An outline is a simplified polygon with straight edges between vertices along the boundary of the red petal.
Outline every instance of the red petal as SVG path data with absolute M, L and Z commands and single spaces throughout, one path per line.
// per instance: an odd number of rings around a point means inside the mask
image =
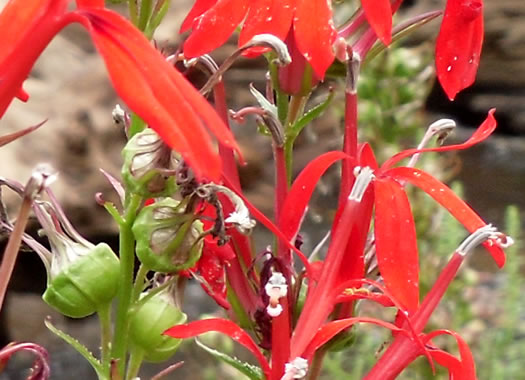
M 458 92 L 474 83 L 479 63 L 484 34 L 483 13 L 483 0 L 448 0 L 436 45 L 436 68 L 439 81 L 450 100 L 453 100 Z
M 77 6 L 77 7 L 82 8 L 104 8 L 104 0 L 76 0 Z
M 183 33 L 191 29 L 193 23 L 196 18 L 200 16 L 215 5 L 217 2 L 217 0 L 196 0 L 192 8 L 184 20 L 180 28 L 179 33 Z
M 294 32 L 298 49 L 312 67 L 316 75 L 322 80 L 326 71 L 333 61 L 335 57 L 332 46 L 335 40 L 337 34 L 333 24 L 332 17 L 331 1 L 327 0 L 297 0 L 297 4 L 294 19 Z
M 409 149 L 401 152 L 393 156 L 382 165 L 382 170 L 388 169 L 403 159 L 411 156 L 417 153 L 428 152 L 439 152 L 455 150 L 463 150 L 471 147 L 487 139 L 494 131 L 497 125 L 494 115 L 495 109 L 490 109 L 487 117 L 485 120 L 469 139 L 463 143 L 445 146 L 431 148 L 415 149 Z
M 380 272 L 384 279 L 386 287 L 390 292 L 409 312 L 413 312 L 417 309 L 419 302 L 419 272 L 418 253 L 415 226 L 409 202 L 403 186 L 391 179 L 377 178 L 374 183 L 375 197 L 375 225 L 376 254 Z
M 303 355 L 306 359 L 310 359 L 319 348 L 339 333 L 357 323 L 369 323 L 384 327 L 392 331 L 397 332 L 403 331 L 403 330 L 392 324 L 378 319 L 365 317 L 357 317 L 351 318 L 342 319 L 330 322 L 320 328 L 315 335 L 305 350 Z
M 449 211 L 458 221 L 464 225 L 467 230 L 471 233 L 487 224 L 462 200 L 447 186 L 427 173 L 418 169 L 403 167 L 397 167 L 384 172 L 383 175 L 391 177 L 399 181 L 409 182 L 423 190 Z M 505 264 L 505 256 L 503 251 L 499 246 L 483 243 L 484 247 L 489 251 L 498 266 L 501 267 Z
M 83 11 L 81 15 L 87 15 L 90 22 L 88 28 L 98 49 L 103 57 L 116 90 L 123 100 L 162 137 L 164 141 L 185 158 L 198 176 L 216 180 L 220 177 L 221 167 L 220 159 L 215 150 L 207 132 L 203 126 L 203 122 L 223 144 L 238 150 L 231 133 L 214 110 L 198 92 L 181 74 L 165 61 L 164 57 L 152 47 L 144 36 L 124 18 L 113 12 L 106 10 Z
M 429 340 L 436 336 L 445 334 L 453 336 L 455 338 L 458 345 L 461 359 L 459 362 L 460 366 L 458 367 L 457 358 L 442 351 L 429 351 L 439 364 L 448 368 L 453 380 L 477 380 L 474 358 L 467 344 L 456 332 L 448 330 L 438 330 L 430 333 L 425 338 Z M 446 355 L 440 355 L 436 356 L 434 355 L 439 352 Z
M 17 98 L 23 102 L 27 102 L 29 99 L 29 95 L 21 86 L 16 96 Z
M 389 0 L 361 0 L 362 7 L 367 18 L 368 22 L 378 37 L 385 45 L 389 45 L 391 41 L 392 23 L 392 10 Z
M 350 157 L 344 153 L 339 151 L 332 151 L 321 155 L 313 160 L 303 169 L 294 182 L 288 193 L 287 197 L 282 208 L 281 216 L 278 224 L 281 230 L 288 240 L 292 240 L 297 234 L 299 230 L 313 192 L 321 177 L 329 167 L 339 160 Z
M 250 8 L 239 37 L 239 46 L 243 45 L 250 40 L 256 35 L 266 33 L 271 34 L 282 40 L 284 40 L 290 28 L 292 22 L 292 18 L 295 8 L 295 0 L 250 0 Z
M 188 39 L 184 42 L 184 53 L 186 57 L 196 57 L 205 54 L 222 45 L 228 39 L 235 29 L 242 21 L 246 15 L 248 9 L 249 1 L 245 0 L 219 0 L 214 6 L 197 18 L 195 20 L 192 26 L 192 32 Z
M 224 266 L 223 262 L 214 250 L 218 247 L 206 241 L 201 257 L 198 262 L 199 273 L 205 281 L 205 283 L 201 283 L 201 286 L 209 296 L 213 298 L 220 306 L 226 309 L 230 309 L 230 305 L 227 299 L 227 290 Z
M 257 359 L 266 377 L 269 378 L 270 368 L 266 359 L 250 336 L 242 329 L 230 320 L 216 318 L 191 322 L 186 324 L 177 325 L 166 330 L 164 334 L 172 337 L 181 339 L 194 337 L 207 332 L 216 331 L 228 335 L 235 341 L 247 348 Z

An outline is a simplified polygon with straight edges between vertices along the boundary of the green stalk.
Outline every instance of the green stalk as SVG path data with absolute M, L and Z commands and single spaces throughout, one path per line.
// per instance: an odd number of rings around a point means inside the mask
M 141 349 L 137 347 L 136 347 L 134 348 L 133 348 L 131 353 L 130 358 L 126 380 L 132 380 L 136 378 L 137 378 L 139 371 L 143 361 L 145 352 Z
M 133 25 L 137 26 L 138 24 L 138 13 L 137 0 L 128 0 L 128 6 L 130 17 L 130 19 Z
M 138 25 L 137 25 L 140 30 L 144 32 L 146 29 L 152 14 L 153 7 L 153 3 L 152 0 L 142 0 L 141 3 L 139 17 L 138 21 Z
M 138 300 L 142 291 L 144 290 L 145 280 L 146 282 L 146 276 L 149 271 L 149 269 L 143 264 L 141 264 L 137 273 L 135 280 L 135 284 L 133 289 L 132 300 L 134 302 Z
M 99 310 L 97 312 L 100 321 L 101 339 L 101 363 L 104 374 L 108 379 L 110 374 L 111 350 L 110 352 L 111 344 L 111 303 L 106 304 Z
M 133 193 L 127 203 L 123 222 L 120 226 L 120 266 L 121 264 L 119 283 L 119 288 L 117 296 L 118 300 L 117 311 L 115 323 L 115 333 L 113 338 L 112 353 L 112 358 L 118 361 L 118 368 L 120 373 L 123 374 L 126 360 L 128 323 L 128 313 L 131 302 L 133 283 L 135 252 L 135 240 L 131 228 L 135 219 L 137 210 L 140 204 L 141 197 Z
M 290 102 L 288 108 L 288 113 L 285 122 L 284 126 L 286 132 L 302 114 L 307 101 L 309 96 L 307 95 L 295 95 L 291 97 Z M 286 167 L 288 182 L 290 185 L 292 175 L 293 153 L 293 147 L 295 140 L 296 136 L 291 136 L 285 132 L 286 137 L 284 147 L 284 152 Z

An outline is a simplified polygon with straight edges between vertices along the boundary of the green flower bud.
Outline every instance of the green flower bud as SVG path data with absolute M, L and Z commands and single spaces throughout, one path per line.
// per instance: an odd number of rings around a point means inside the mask
M 47 288 L 43 295 L 43 300 L 64 315 L 75 318 L 81 318 L 90 315 L 99 310 L 101 306 L 109 304 L 116 295 L 118 284 L 118 277 L 120 269 L 120 263 L 116 255 L 107 244 L 101 243 L 86 251 L 64 268 L 57 269 L 55 274 L 52 274 L 48 280 Z
M 203 225 L 194 215 L 185 213 L 185 204 L 170 198 L 163 200 L 143 208 L 137 217 L 132 228 L 137 242 L 136 251 L 139 260 L 150 270 L 166 273 L 171 273 L 193 267 L 201 255 L 203 246 L 201 236 L 203 229 Z
M 175 177 L 167 174 L 171 169 L 176 167 L 178 163 L 178 159 L 172 151 L 152 129 L 146 127 L 146 129 L 134 135 L 128 142 L 122 152 L 124 163 L 122 169 L 122 178 L 128 190 L 134 193 L 147 197 L 151 197 L 168 196 L 174 193 L 176 189 Z
M 108 305 L 116 295 L 120 268 L 119 259 L 107 244 L 101 243 L 96 246 L 79 235 L 67 219 L 62 209 L 52 194 L 49 192 L 51 202 L 37 201 L 33 202 L 33 209 L 36 216 L 43 228 L 43 234 L 47 236 L 51 247 L 51 253 L 43 247 L 36 246 L 41 252 L 47 270 L 47 288 L 43 296 L 45 302 L 66 316 L 80 318 L 90 315 Z
M 166 360 L 175 353 L 182 341 L 181 339 L 176 339 L 162 335 L 165 330 L 175 325 L 185 323 L 187 316 L 177 308 L 171 296 L 167 290 L 163 290 L 145 301 L 139 304 L 137 308 L 131 312 L 129 333 L 132 344 L 144 351 L 144 359 L 151 362 L 160 362 Z M 147 295 L 147 292 L 142 294 L 141 298 Z

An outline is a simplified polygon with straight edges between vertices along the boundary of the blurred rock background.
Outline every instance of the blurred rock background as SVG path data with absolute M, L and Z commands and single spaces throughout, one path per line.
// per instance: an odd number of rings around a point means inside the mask
M 38 61 L 24 87 L 32 97 L 26 105 L 16 100 L 0 122 L 2 135 L 47 120 L 42 128 L 18 141 L 0 149 L 1 175 L 24 183 L 37 163 L 44 161 L 51 163 L 60 173 L 59 179 L 52 187 L 78 231 L 93 241 L 108 241 L 116 245 L 116 228 L 103 208 L 95 203 L 94 194 L 101 191 L 106 199 L 111 199 L 112 189 L 100 172 L 99 167 L 118 177 L 121 163 L 120 150 L 124 143 L 124 133 L 112 123 L 111 110 L 118 101 L 109 83 L 103 63 L 95 53 L 87 34 L 79 26 L 70 26 L 57 36 Z M 497 107 L 498 134 L 479 146 L 461 153 L 462 163 L 459 179 L 464 181 L 466 198 L 483 217 L 501 224 L 504 206 L 515 203 L 525 210 L 525 34 L 525 3 L 521 0 L 485 1 L 486 38 L 478 78 L 474 86 L 458 95 L 457 100 L 450 103 L 436 84 L 427 102 L 429 121 L 442 117 L 452 117 L 462 124 L 457 138 L 462 141 L 483 119 L 489 108 Z M 39 300 L 45 284 L 45 270 L 34 254 L 23 252 L 9 291 L 6 307 L 0 316 L 1 345 L 9 340 L 33 340 L 47 345 L 51 351 L 64 358 L 56 362 L 67 375 L 64 379 L 71 378 L 75 369 L 86 378 L 90 378 L 73 353 L 66 350 L 61 342 L 45 329 L 43 322 L 45 315 L 52 315 L 57 325 L 67 330 L 74 328 L 78 337 L 96 351 L 97 324 L 69 320 L 57 315 Z M 271 212 L 272 168 L 267 166 L 272 153 L 264 138 L 253 133 L 253 129 L 246 125 L 235 128 L 249 164 L 242 169 L 243 180 L 249 196 L 263 211 Z M 263 77 L 263 66 L 259 61 L 241 60 L 227 73 L 230 107 L 239 108 L 253 101 L 247 89 L 249 83 Z M 192 4 L 191 0 L 173 0 L 169 16 L 156 33 L 156 40 L 160 46 L 175 50 L 182 38 L 177 34 L 179 25 Z M 319 153 L 338 146 L 337 128 L 327 122 L 318 130 L 324 137 L 313 147 L 299 148 L 297 168 Z M 405 0 L 405 10 L 400 19 L 416 13 L 442 7 L 444 0 Z M 411 39 L 411 45 L 435 37 L 439 26 L 436 20 Z M 235 48 L 233 39 L 229 46 L 223 48 L 214 55 L 219 62 Z M 18 198 L 6 192 L 6 201 L 11 210 L 17 210 Z M 0 374 L 0 380 L 23 378 L 14 367 L 9 374 Z M 197 288 L 194 297 L 204 304 L 207 300 Z M 194 316 L 203 310 L 192 310 Z

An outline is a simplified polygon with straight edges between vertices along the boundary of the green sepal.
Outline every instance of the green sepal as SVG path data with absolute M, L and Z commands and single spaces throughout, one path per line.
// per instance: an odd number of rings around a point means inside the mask
M 162 335 L 165 330 L 175 325 L 185 323 L 187 316 L 174 305 L 169 299 L 169 295 L 164 291 L 152 297 L 143 303 L 139 302 L 135 309 L 132 309 L 130 317 L 130 338 L 132 343 L 144 351 L 144 360 L 152 362 L 158 362 L 165 361 L 175 353 L 183 339 L 176 339 L 168 336 Z M 143 296 L 147 294 L 143 292 Z
M 171 273 L 193 267 L 201 256 L 203 245 L 203 241 L 200 236 L 203 231 L 203 224 L 191 214 L 185 214 L 183 205 L 178 201 L 170 198 L 166 198 L 142 209 L 134 222 L 132 230 L 136 240 L 136 254 L 140 261 L 149 269 L 156 272 Z
M 103 306 L 111 302 L 117 292 L 120 263 L 118 258 L 108 245 L 104 243 L 99 243 L 88 254 L 80 256 L 55 276 L 48 280 L 47 288 L 42 297 L 46 303 L 64 315 L 74 318 L 82 318 L 93 314 Z

